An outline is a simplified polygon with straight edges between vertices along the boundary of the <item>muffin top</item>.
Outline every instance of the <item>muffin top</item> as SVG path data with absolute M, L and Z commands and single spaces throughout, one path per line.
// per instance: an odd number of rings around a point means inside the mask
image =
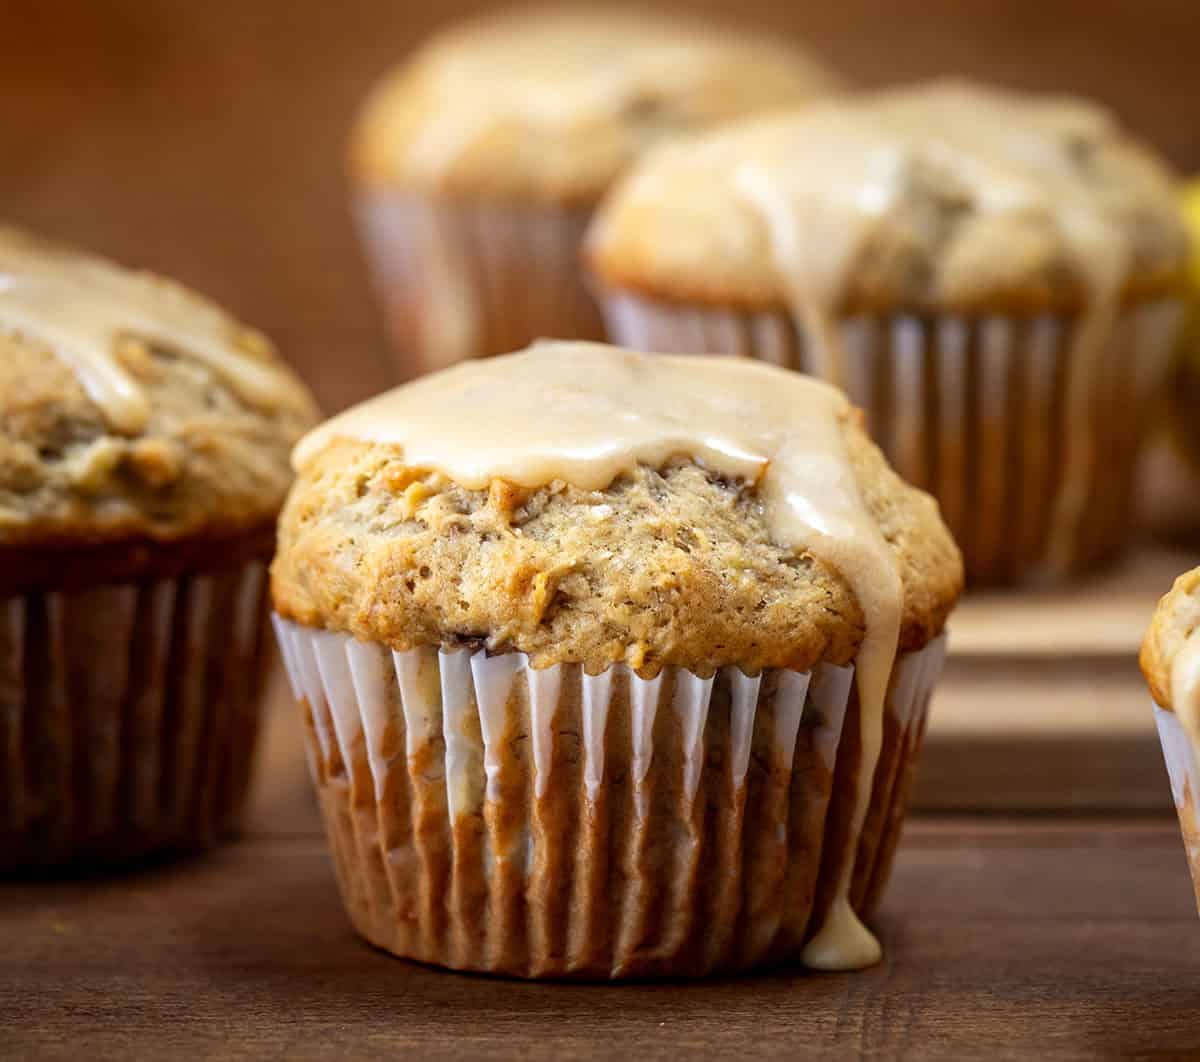
M 0 226 L 0 547 L 16 547 L 111 543 L 130 539 L 173 540 L 195 533 L 231 533 L 272 520 L 291 480 L 288 456 L 292 444 L 317 417 L 311 397 L 262 336 L 242 326 L 204 298 L 149 273 L 128 271 L 107 261 Z
M 1141 649 L 1140 664 L 1155 700 L 1161 707 L 1174 711 L 1194 738 L 1200 741 L 1200 567 L 1178 576 L 1172 589 L 1160 600 Z
M 518 354 L 468 362 L 387 393 L 328 422 L 303 440 L 293 455 L 298 478 L 283 512 L 272 580 L 275 607 L 285 618 L 405 649 L 424 644 L 524 651 L 537 667 L 577 661 L 593 673 L 622 660 L 647 677 L 669 664 L 709 675 L 718 666 L 808 668 L 820 661 L 860 664 L 871 645 L 889 662 L 897 648 L 921 648 L 939 632 L 962 587 L 961 559 L 929 496 L 902 483 L 863 432 L 860 417 L 840 392 L 813 379 L 745 359 L 637 354 L 593 343 L 542 343 Z
M 1128 137 L 1104 110 L 1077 100 L 1023 96 L 953 81 L 825 102 L 790 113 L 767 116 L 655 149 L 614 188 L 589 233 L 588 259 L 602 281 L 654 295 L 757 309 L 796 305 L 840 311 L 908 309 L 1023 310 L 1091 305 L 1179 284 L 1187 261 L 1188 241 L 1169 171 L 1152 153 Z
M 707 22 L 641 13 L 625 7 L 521 7 L 455 25 L 434 37 L 381 82 L 369 100 L 353 141 L 352 167 L 365 181 L 477 196 L 590 204 L 643 149 L 660 138 L 763 110 L 798 103 L 833 90 L 838 82 L 829 70 L 794 45 Z

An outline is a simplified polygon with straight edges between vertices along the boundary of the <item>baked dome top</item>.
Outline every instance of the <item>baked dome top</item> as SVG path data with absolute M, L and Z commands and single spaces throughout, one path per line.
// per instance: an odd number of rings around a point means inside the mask
M 815 380 L 749 360 L 637 354 L 597 344 L 545 342 L 518 354 L 466 363 L 398 389 L 329 421 L 296 448 L 297 479 L 283 513 L 272 583 L 276 609 L 289 619 L 405 649 L 422 643 L 528 652 L 536 666 L 578 661 L 594 672 L 622 660 L 647 675 L 669 664 L 708 674 L 717 666 L 808 668 L 821 660 L 845 664 L 859 655 L 865 639 L 893 622 L 891 651 L 922 647 L 939 633 L 962 587 L 961 559 L 931 497 L 901 482 L 863 432 L 859 415 L 838 391 Z
M 456 24 L 431 39 L 380 83 L 367 103 L 354 138 L 352 163 L 357 175 L 371 182 L 532 201 L 593 201 L 640 152 L 659 139 L 751 113 L 799 103 L 834 90 L 839 79 L 796 45 L 693 18 L 649 14 L 622 7 L 521 7 Z
M 103 259 L 0 226 L 0 545 L 102 543 L 131 537 L 169 540 L 197 532 L 234 532 L 272 520 L 292 479 L 287 455 L 295 441 L 317 418 L 311 395 L 261 335 L 238 323 L 207 299 L 153 274 L 126 270 Z
M 827 310 L 904 309 L 1021 310 L 1092 304 L 1179 284 L 1187 261 L 1188 239 L 1170 172 L 1150 151 L 1126 135 L 1106 111 L 1080 100 L 1028 96 L 948 81 L 905 89 L 828 100 L 791 112 L 765 116 L 662 146 L 649 154 L 611 191 L 592 226 L 586 251 L 592 269 L 606 282 L 661 297 L 770 308 L 805 303 Z

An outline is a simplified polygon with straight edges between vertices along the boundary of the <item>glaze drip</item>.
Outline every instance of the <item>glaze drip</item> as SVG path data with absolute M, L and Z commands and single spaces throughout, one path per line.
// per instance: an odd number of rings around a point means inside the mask
M 1170 173 L 1124 137 L 1106 111 L 1075 100 L 1028 98 L 947 81 L 916 89 L 823 102 L 666 147 L 634 173 L 594 229 L 593 244 L 604 245 L 615 227 L 649 216 L 701 217 L 701 203 L 731 197 L 758 219 L 775 288 L 812 342 L 821 374 L 841 387 L 847 384 L 837 328 L 839 315 L 853 298 L 863 296 L 862 273 L 879 272 L 880 298 L 892 312 L 920 312 L 927 306 L 986 306 L 1005 290 L 1039 291 L 1069 275 L 1082 308 L 1067 355 L 1070 432 L 1049 550 L 1051 568 L 1067 566 L 1094 474 L 1091 379 L 1109 340 L 1124 291 L 1140 262 L 1165 267 L 1177 260 L 1184 240 Z
M 44 344 L 69 367 L 114 429 L 134 435 L 144 429 L 151 415 L 149 398 L 117 354 L 121 340 L 130 338 L 165 347 L 177 355 L 197 361 L 222 378 L 245 402 L 262 409 L 291 408 L 307 412 L 311 408 L 306 393 L 284 368 L 247 349 L 250 344 L 265 345 L 209 301 L 153 274 L 127 270 L 99 258 L 48 243 L 18 230 L 0 227 L 0 331 Z

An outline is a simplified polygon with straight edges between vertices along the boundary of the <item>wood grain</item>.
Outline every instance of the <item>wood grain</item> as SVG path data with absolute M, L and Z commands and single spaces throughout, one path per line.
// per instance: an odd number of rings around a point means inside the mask
M 878 925 L 888 955 L 881 967 L 856 975 L 807 975 L 791 971 L 706 983 L 626 986 L 529 984 L 454 975 L 402 962 L 373 951 L 354 937 L 341 911 L 323 843 L 313 837 L 254 837 L 205 858 L 110 880 L 0 886 L 0 1056 L 17 1058 L 164 1058 L 612 1058 L 718 1058 L 735 1053 L 774 1057 L 973 1059 L 1017 1058 L 1186 1057 L 1200 1046 L 1200 932 L 1173 824 L 991 822 L 970 819 L 912 824 Z
M 1115 568 L 1068 587 L 969 594 L 951 618 L 950 656 L 935 699 L 915 796 L 916 806 L 926 809 L 1017 810 L 1064 808 L 1097 810 L 1170 809 L 1171 801 L 1149 697 L 1135 658 L 1158 598 L 1169 588 L 1177 573 L 1196 565 L 1195 552 L 1144 546 Z

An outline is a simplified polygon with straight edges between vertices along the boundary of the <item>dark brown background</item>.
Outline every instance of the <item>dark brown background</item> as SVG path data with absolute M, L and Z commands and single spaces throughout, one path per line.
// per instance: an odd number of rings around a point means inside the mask
M 179 277 L 207 292 L 273 335 L 333 410 L 387 383 L 381 336 L 347 214 L 341 162 L 348 123 L 371 80 L 435 23 L 486 6 L 480 3 L 387 0 L 0 0 L 0 216 Z M 1021 86 L 1084 92 L 1103 99 L 1182 167 L 1200 169 L 1200 3 L 1195 0 L 808 0 L 742 0 L 734 7 L 713 2 L 690 4 L 803 35 L 861 83 L 880 84 L 954 70 Z

